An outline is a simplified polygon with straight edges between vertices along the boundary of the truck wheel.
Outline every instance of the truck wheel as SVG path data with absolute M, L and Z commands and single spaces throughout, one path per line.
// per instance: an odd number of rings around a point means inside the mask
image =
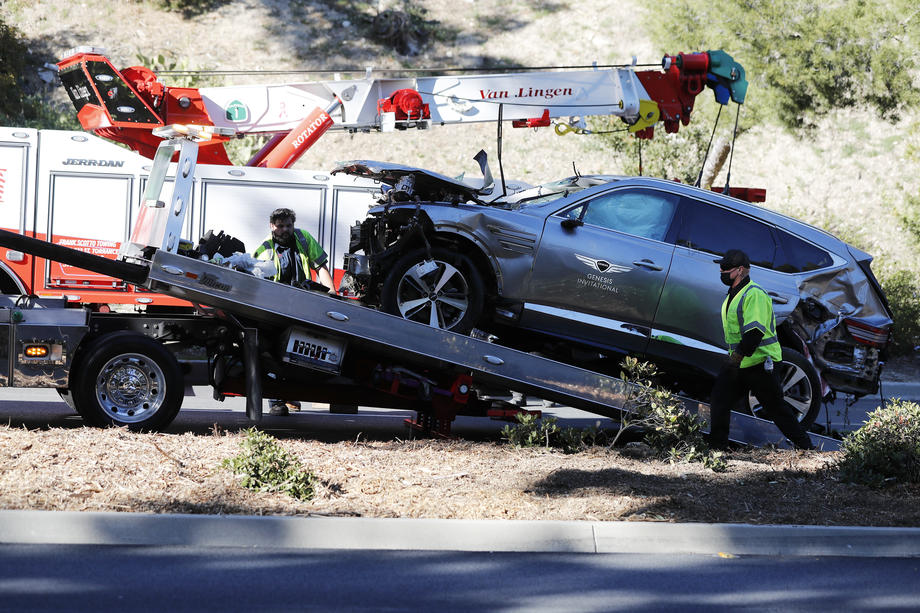
M 401 316 L 406 319 L 430 325 L 442 329 L 467 334 L 475 327 L 482 313 L 484 301 L 484 288 L 480 273 L 470 259 L 464 255 L 442 248 L 436 247 L 431 249 L 431 260 L 424 249 L 412 251 L 399 259 L 385 280 L 381 296 L 382 307 L 386 312 Z
M 787 404 L 793 408 L 799 422 L 807 429 L 813 424 L 819 412 L 821 403 L 820 384 L 819 376 L 817 371 L 804 355 L 797 351 L 783 347 L 783 361 L 774 365 Z M 770 418 L 763 414 L 763 409 L 754 395 L 748 394 L 748 407 L 754 415 Z
M 170 424 L 181 407 L 184 394 L 183 377 L 177 360 L 160 342 L 132 332 L 116 332 L 96 339 L 87 349 L 80 362 L 71 387 L 76 408 L 83 418 L 94 426 L 125 426 L 134 431 L 160 430 Z

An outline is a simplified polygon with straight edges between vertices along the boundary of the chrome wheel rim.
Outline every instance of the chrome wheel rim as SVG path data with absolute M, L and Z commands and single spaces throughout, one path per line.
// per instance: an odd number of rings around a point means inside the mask
M 396 305 L 401 315 L 406 319 L 419 322 L 442 329 L 449 330 L 458 324 L 469 310 L 469 287 L 467 281 L 461 271 L 451 264 L 440 260 L 427 260 L 410 267 L 398 282 L 396 294 Z
M 164 372 L 155 362 L 143 354 L 127 353 L 113 357 L 100 370 L 96 382 L 96 399 L 104 414 L 114 421 L 122 423 L 137 423 L 147 419 L 158 411 L 164 403 L 166 394 Z
M 790 362 L 780 362 L 775 364 L 784 399 L 795 411 L 797 420 L 801 422 L 809 412 L 814 396 L 814 392 L 811 382 L 804 369 Z M 753 394 L 749 394 L 749 405 L 754 413 L 758 414 L 763 408 L 761 404 Z

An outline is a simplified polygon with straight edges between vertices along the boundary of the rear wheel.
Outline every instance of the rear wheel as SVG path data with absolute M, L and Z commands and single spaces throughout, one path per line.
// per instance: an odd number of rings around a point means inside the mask
M 183 377 L 177 359 L 160 342 L 132 332 L 117 332 L 96 339 L 87 349 L 71 384 L 73 399 L 76 409 L 86 421 L 95 426 L 125 426 L 132 430 L 157 430 L 169 426 L 181 407 L 184 393 Z
M 484 301 L 484 288 L 480 273 L 470 259 L 464 255 L 439 247 L 431 248 L 431 258 L 427 258 L 427 252 L 421 249 L 410 252 L 398 260 L 385 281 L 381 296 L 382 307 L 387 312 L 441 329 L 467 334 L 475 327 L 482 313 Z
M 815 368 L 802 353 L 788 348 L 783 348 L 783 357 L 782 362 L 776 363 L 774 367 L 783 392 L 784 398 L 787 404 L 792 407 L 799 422 L 807 429 L 814 423 L 820 409 L 821 398 L 819 374 Z M 748 407 L 754 415 L 767 418 L 760 403 L 754 395 L 748 394 Z

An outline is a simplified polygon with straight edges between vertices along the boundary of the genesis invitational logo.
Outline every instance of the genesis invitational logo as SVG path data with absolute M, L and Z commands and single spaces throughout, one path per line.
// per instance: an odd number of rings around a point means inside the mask
M 578 254 L 574 255 L 580 262 L 600 273 L 620 273 L 625 272 L 631 269 L 630 267 L 610 263 L 604 260 L 595 259 L 590 257 Z

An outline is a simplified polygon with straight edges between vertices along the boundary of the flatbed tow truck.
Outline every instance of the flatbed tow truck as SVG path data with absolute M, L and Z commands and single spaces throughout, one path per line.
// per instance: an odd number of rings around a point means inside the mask
M 455 416 L 507 417 L 518 409 L 479 397 L 477 385 L 509 389 L 615 419 L 627 403 L 631 384 L 619 379 L 474 338 L 409 321 L 324 292 L 277 283 L 248 272 L 190 256 L 181 235 L 191 193 L 199 149 L 193 129 L 182 135 L 161 130 L 166 139 L 160 144 L 131 237 L 115 261 L 3 230 L 0 234 L 1 246 L 91 270 L 200 305 L 196 314 L 102 313 L 66 305 L 66 300 L 3 296 L 0 311 L 0 385 L 12 387 L 50 387 L 58 389 L 64 399 L 90 424 L 152 431 L 168 426 L 181 408 L 186 383 L 194 382 L 196 375 L 177 356 L 190 349 L 205 352 L 208 379 L 216 398 L 245 394 L 247 416 L 256 423 L 262 419 L 262 396 L 415 410 L 418 417 L 410 424 L 436 435 L 448 436 Z M 790 446 L 771 422 L 733 412 L 731 432 L 735 441 L 754 445 Z M 817 448 L 838 449 L 838 441 L 811 434 Z M 687 399 L 686 408 L 707 419 L 708 405 Z

